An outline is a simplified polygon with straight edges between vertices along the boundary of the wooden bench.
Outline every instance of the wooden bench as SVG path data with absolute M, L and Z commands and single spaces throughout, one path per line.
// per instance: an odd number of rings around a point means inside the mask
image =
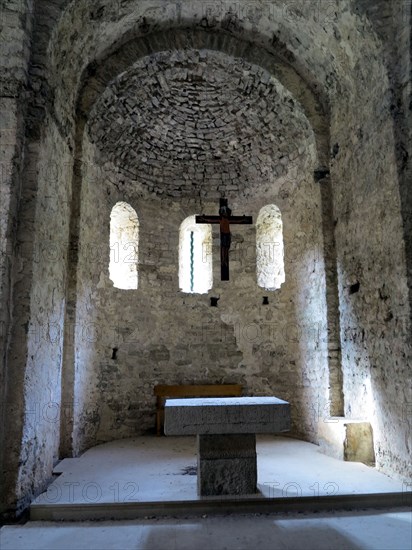
M 205 397 L 237 397 L 242 395 L 243 387 L 238 384 L 211 384 L 209 385 L 158 385 L 154 387 L 154 394 L 156 397 L 156 434 L 162 436 L 164 424 L 164 406 L 167 398 Z

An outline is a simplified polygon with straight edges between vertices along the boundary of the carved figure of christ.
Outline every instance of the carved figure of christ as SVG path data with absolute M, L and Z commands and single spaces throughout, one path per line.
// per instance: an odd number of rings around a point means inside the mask
M 230 207 L 229 209 L 227 199 L 220 199 L 219 216 L 205 215 L 200 215 L 195 218 L 196 223 L 211 224 L 219 224 L 220 228 L 220 245 L 221 267 L 221 281 L 229 281 L 229 252 L 231 241 L 230 224 L 253 224 L 252 216 L 232 216 Z

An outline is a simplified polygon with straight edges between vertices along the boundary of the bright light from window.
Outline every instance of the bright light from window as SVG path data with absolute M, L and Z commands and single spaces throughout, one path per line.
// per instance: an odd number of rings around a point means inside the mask
M 285 281 L 284 260 L 283 227 L 281 213 L 278 207 L 274 205 L 266 205 L 260 211 L 257 219 L 256 228 L 257 275 L 258 286 L 267 290 L 278 290 Z
M 109 275 L 115 287 L 121 289 L 137 289 L 138 285 L 138 267 L 137 269 L 138 256 L 139 221 L 136 212 L 131 206 L 124 202 L 118 202 L 112 209 L 110 219 L 110 254 Z
M 196 224 L 194 215 L 185 219 L 180 226 L 179 251 L 179 287 L 183 292 L 192 293 L 207 293 L 212 287 L 213 282 L 212 261 L 212 229 L 210 224 Z

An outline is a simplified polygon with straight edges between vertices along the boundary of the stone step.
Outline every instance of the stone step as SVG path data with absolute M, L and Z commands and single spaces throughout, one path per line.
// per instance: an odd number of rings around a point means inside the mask
M 88 504 L 33 504 L 30 509 L 30 521 L 75 521 L 98 520 L 127 520 L 140 518 L 174 516 L 188 516 L 255 513 L 259 514 L 295 512 L 314 512 L 323 511 L 392 508 L 403 508 L 410 507 L 412 503 L 412 492 L 394 492 L 390 493 L 358 494 L 326 496 L 268 498 L 252 496 L 235 496 L 204 497 L 200 500 L 154 502 L 108 503 Z

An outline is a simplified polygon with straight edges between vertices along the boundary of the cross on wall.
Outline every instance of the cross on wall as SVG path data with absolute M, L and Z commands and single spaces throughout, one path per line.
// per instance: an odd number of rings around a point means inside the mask
M 221 197 L 220 201 L 219 216 L 201 214 L 195 217 L 196 223 L 203 224 L 219 224 L 220 228 L 220 245 L 221 267 L 221 281 L 229 281 L 229 252 L 231 241 L 230 224 L 252 224 L 253 222 L 252 216 L 231 216 L 231 210 L 228 206 L 228 200 Z

